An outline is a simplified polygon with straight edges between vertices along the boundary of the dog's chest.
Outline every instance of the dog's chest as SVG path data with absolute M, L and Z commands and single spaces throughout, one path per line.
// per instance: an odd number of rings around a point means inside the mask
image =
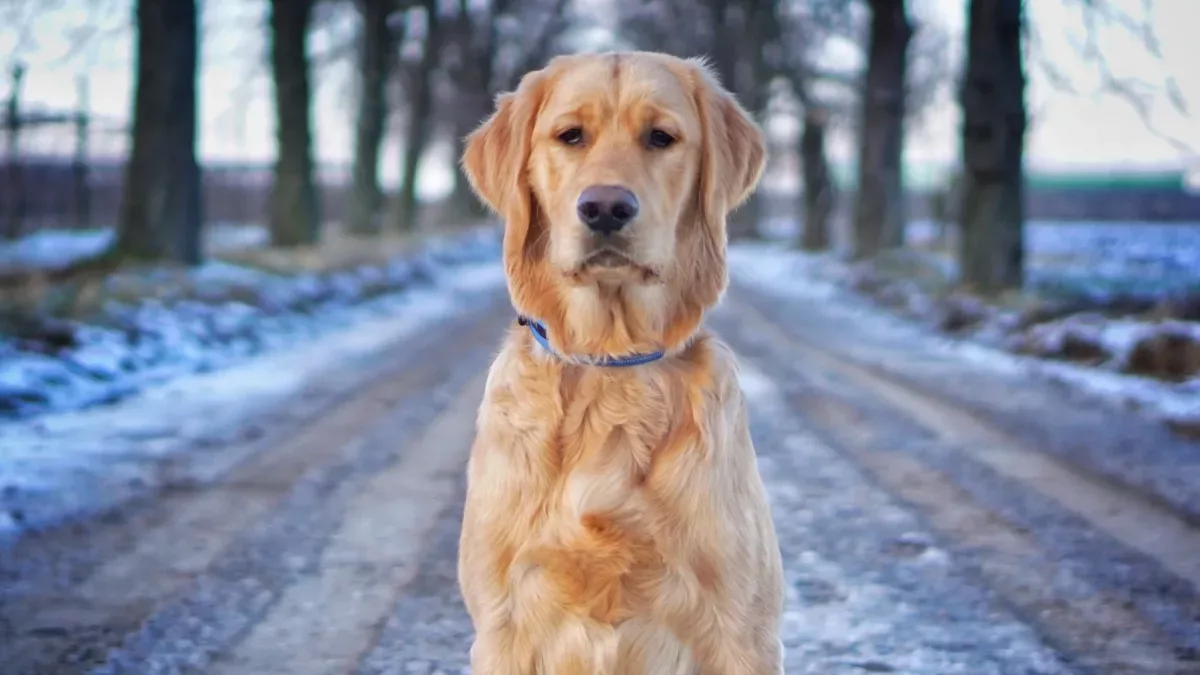
M 669 390 L 610 382 L 577 384 L 576 397 L 564 397 L 561 418 L 543 430 L 553 447 L 557 466 L 540 501 L 531 505 L 535 532 L 521 548 L 517 592 L 531 598 L 551 597 L 569 614 L 583 615 L 604 624 L 617 625 L 631 619 L 652 619 L 654 605 L 666 595 L 685 592 L 680 586 L 679 551 L 663 548 L 678 537 L 663 535 L 666 530 L 678 532 L 678 518 L 671 501 L 655 491 L 656 472 L 670 470 L 671 454 L 689 440 L 679 430 L 680 413 Z

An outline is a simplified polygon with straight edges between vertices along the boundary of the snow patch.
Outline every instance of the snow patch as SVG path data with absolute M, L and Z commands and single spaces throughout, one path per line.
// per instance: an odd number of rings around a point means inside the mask
M 831 254 L 819 255 L 802 254 L 771 243 L 748 243 L 730 246 L 727 256 L 728 266 L 739 270 L 743 280 L 758 286 L 768 286 L 787 289 L 790 296 L 822 300 L 832 299 L 840 294 L 840 288 L 830 279 L 837 276 L 837 261 Z
M 738 377 L 740 386 L 748 401 L 755 404 L 764 403 L 773 403 L 780 395 L 778 388 L 768 375 L 744 360 L 738 364 Z
M 113 242 L 115 231 L 111 228 L 93 228 L 89 229 L 42 229 L 11 241 L 0 241 L 0 275 L 5 272 L 61 269 L 81 260 L 95 256 L 106 250 Z M 231 250 L 266 246 L 269 242 L 269 232 L 260 224 L 247 224 L 219 222 L 205 225 L 204 233 L 205 246 L 210 250 Z
M 1155 323 L 1131 319 L 1111 318 L 1095 315 L 1074 315 L 1030 329 L 1033 336 L 1052 343 L 1063 339 L 1071 331 L 1088 333 L 1112 357 L 1105 360 L 1103 368 L 1012 353 L 1002 348 L 1001 339 L 985 341 L 936 334 L 931 327 L 888 313 L 849 288 L 853 276 L 847 266 L 831 254 L 807 254 L 777 242 L 737 244 L 731 247 L 729 258 L 732 283 L 743 284 L 771 296 L 822 302 L 829 313 L 844 315 L 862 329 L 900 341 L 921 340 L 936 350 L 1006 374 L 1031 374 L 1066 383 L 1080 390 L 1124 406 L 1138 408 L 1165 421 L 1200 418 L 1200 378 L 1176 384 L 1121 372 L 1136 344 L 1157 332 L 1174 331 L 1200 338 L 1200 323 L 1178 321 Z M 996 316 L 993 323 L 977 328 L 976 337 L 988 337 L 989 333 L 1007 336 L 1012 317 Z
M 0 424 L 0 502 L 36 503 L 39 495 L 72 495 L 82 509 L 87 501 L 107 498 L 94 492 L 113 482 L 129 481 L 152 484 L 154 460 L 188 449 L 222 444 L 221 435 L 299 392 L 306 384 L 336 375 L 346 364 L 370 358 L 474 305 L 503 287 L 503 269 L 494 262 L 471 264 L 444 276 L 439 284 L 381 298 L 375 305 L 373 315 L 327 317 L 337 323 L 321 337 L 297 343 L 216 371 L 182 376 L 138 390 L 117 404 L 42 415 L 34 419 Z M 20 525 L 20 519 L 0 508 L 11 529 Z
M 11 270 L 42 269 L 57 269 L 65 267 L 79 260 L 100 254 L 111 245 L 114 232 L 110 229 L 93 229 L 89 230 L 42 230 L 8 242 L 0 242 L 0 273 Z
M 393 312 L 394 296 L 449 281 L 468 282 L 473 264 L 497 262 L 500 255 L 497 233 L 487 229 L 433 240 L 416 254 L 395 259 L 380 268 L 370 266 L 321 274 L 277 275 L 258 269 L 214 261 L 189 270 L 151 269 L 118 272 L 105 280 L 102 290 L 110 299 L 88 321 L 38 321 L 27 330 L 0 336 L 0 417 L 25 417 L 113 402 L 143 388 L 189 374 L 219 370 L 252 357 L 318 337 L 331 330 L 377 314 Z

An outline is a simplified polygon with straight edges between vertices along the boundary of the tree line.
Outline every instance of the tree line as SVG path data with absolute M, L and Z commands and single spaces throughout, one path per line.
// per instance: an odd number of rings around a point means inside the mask
M 1140 116 L 1147 129 L 1157 134 L 1149 119 L 1150 104 L 1160 96 L 1185 117 L 1188 105 L 1168 70 L 1159 85 L 1115 75 L 1097 41 L 1102 29 L 1116 29 L 1153 57 L 1161 54 L 1153 26 L 1154 1 L 1142 1 L 1140 16 L 1113 0 L 1058 0 L 1061 5 L 1077 11 L 1081 26 L 1038 26 L 1030 19 L 1028 0 L 961 0 L 967 25 L 960 43 L 961 62 L 949 62 L 949 37 L 936 22 L 913 19 L 916 0 L 657 0 L 615 0 L 621 9 L 621 35 L 630 45 L 685 55 L 706 54 L 724 82 L 764 122 L 784 89 L 801 125 L 796 151 L 802 186 L 800 247 L 811 250 L 827 250 L 838 203 L 849 205 L 847 233 L 851 258 L 864 260 L 904 245 L 906 216 L 903 155 L 907 126 L 930 107 L 939 89 L 952 88 L 960 114 L 958 164 L 932 204 L 957 235 L 955 251 L 960 286 L 985 295 L 1022 287 L 1025 276 L 1025 139 L 1031 121 L 1027 101 L 1028 68 L 1047 34 L 1082 27 L 1083 44 L 1076 47 L 1078 59 L 1100 72 L 1101 91 L 1124 99 Z M 857 146 L 853 194 L 838 199 L 826 154 L 826 142 L 833 124 L 849 126 Z M 751 236 L 761 219 L 754 199 L 735 216 L 730 236 Z M 1072 83 L 1044 58 L 1036 63 L 1052 86 L 1071 91 Z M 830 66 L 829 54 L 855 52 L 861 65 L 848 70 Z
M 1025 52 L 1030 32 L 1023 0 L 966 0 L 965 60 L 958 66 L 945 64 L 945 40 L 935 25 L 915 25 L 909 0 L 614 0 L 605 7 L 611 46 L 706 56 L 721 79 L 761 121 L 787 99 L 802 127 L 795 150 L 804 188 L 797 209 L 804 223 L 800 245 L 813 251 L 828 248 L 837 203 L 850 203 L 848 232 L 852 257 L 863 260 L 904 244 L 903 153 L 906 125 L 948 78 L 956 84 L 962 117 L 960 129 L 961 162 L 948 208 L 957 227 L 960 283 L 986 294 L 1020 286 L 1023 280 L 1023 151 L 1027 125 Z M 305 40 L 326 13 L 353 10 L 359 27 L 349 44 L 358 64 L 352 196 L 341 221 L 349 232 L 370 236 L 386 229 L 413 230 L 419 216 L 416 188 L 419 165 L 434 138 L 452 139 L 460 150 L 463 137 L 490 112 L 494 98 L 558 52 L 572 49 L 571 30 L 597 21 L 566 0 L 262 0 L 269 3 L 270 70 L 274 84 L 278 149 L 267 220 L 274 246 L 311 244 L 321 237 L 312 144 L 312 64 Z M 133 141 L 114 256 L 198 262 L 200 255 L 199 170 L 195 152 L 198 49 L 197 0 L 136 0 L 137 62 Z M 825 149 L 833 124 L 848 124 L 857 140 L 856 187 L 851 200 L 837 194 Z M 380 147 L 393 114 L 403 117 L 401 185 L 389 204 L 379 183 Z M 731 219 L 731 237 L 754 236 L 762 218 L 760 203 L 753 199 Z M 463 214 L 481 215 L 464 178 L 459 173 L 449 203 Z M 848 69 L 827 66 L 823 56 L 838 46 L 858 50 L 864 66 Z M 1097 6 L 1103 0 L 1059 0 Z
M 347 232 L 370 236 L 385 230 L 412 231 L 418 223 L 417 177 L 419 165 L 434 138 L 450 136 L 460 141 L 490 111 L 494 95 L 513 87 L 521 75 L 557 53 L 569 24 L 565 0 L 457 0 L 453 5 L 435 0 L 263 0 L 270 6 L 266 30 L 274 100 L 277 151 L 266 219 L 272 246 L 290 247 L 317 243 L 321 235 L 319 193 L 315 176 L 312 106 L 315 68 L 309 42 L 313 30 L 348 10 L 356 15 L 357 30 L 333 50 L 353 54 L 357 65 L 352 196 L 341 219 Z M 131 144 L 114 247 L 103 256 L 107 264 L 131 260 L 199 263 L 202 256 L 201 170 L 196 151 L 200 29 L 198 0 L 135 0 L 136 65 Z M 394 114 L 403 120 L 401 186 L 389 205 L 378 177 L 382 145 Z M 482 215 L 464 178 L 459 175 L 451 202 L 465 215 Z
M 962 283 L 987 293 L 1017 286 L 1022 282 L 1022 158 L 1025 128 L 1025 73 L 1021 43 L 1026 20 L 1023 0 L 968 0 L 967 56 L 960 75 L 944 63 L 945 44 L 938 44 L 937 26 L 915 26 L 908 0 L 672 0 L 647 5 L 640 0 L 619 0 L 622 5 L 622 35 L 633 45 L 685 54 L 706 53 L 721 78 L 756 116 L 765 120 L 780 84 L 787 89 L 802 126 L 796 150 L 803 187 L 801 246 L 814 251 L 831 246 L 830 229 L 838 200 L 825 151 L 830 123 L 848 119 L 857 141 L 856 184 L 848 230 L 851 256 L 862 260 L 903 245 L 905 220 L 902 160 L 906 123 L 941 82 L 959 79 L 959 103 L 963 112 L 961 187 L 955 195 Z M 822 67 L 822 56 L 838 43 L 857 48 L 866 67 L 849 72 Z M 760 216 L 753 200 L 735 217 L 731 236 L 752 235 Z M 914 54 L 913 42 L 923 30 L 934 39 Z M 688 27 L 670 17 L 701 17 Z M 914 61 L 925 57 L 924 68 L 913 70 Z

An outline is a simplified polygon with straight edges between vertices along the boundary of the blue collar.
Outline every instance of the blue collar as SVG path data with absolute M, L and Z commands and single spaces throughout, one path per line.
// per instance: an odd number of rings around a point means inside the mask
M 549 353 L 558 356 L 563 360 L 581 365 L 588 365 L 606 367 L 624 367 L 642 365 L 658 361 L 664 357 L 665 351 L 660 351 L 616 357 L 563 357 L 558 355 L 551 346 L 547 337 L 547 331 L 545 325 L 539 321 L 522 316 L 517 318 L 520 324 L 528 327 L 535 341 Z

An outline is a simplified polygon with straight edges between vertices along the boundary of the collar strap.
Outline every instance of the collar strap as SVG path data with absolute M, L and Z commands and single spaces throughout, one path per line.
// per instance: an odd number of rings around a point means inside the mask
M 562 360 L 580 365 L 587 365 L 605 367 L 625 367 L 642 365 L 658 361 L 664 357 L 665 351 L 659 351 L 615 357 L 604 356 L 606 357 L 577 356 L 565 357 L 556 353 L 548 341 L 546 326 L 542 322 L 523 316 L 518 316 L 518 323 L 528 327 L 535 341 L 550 354 L 554 355 Z

